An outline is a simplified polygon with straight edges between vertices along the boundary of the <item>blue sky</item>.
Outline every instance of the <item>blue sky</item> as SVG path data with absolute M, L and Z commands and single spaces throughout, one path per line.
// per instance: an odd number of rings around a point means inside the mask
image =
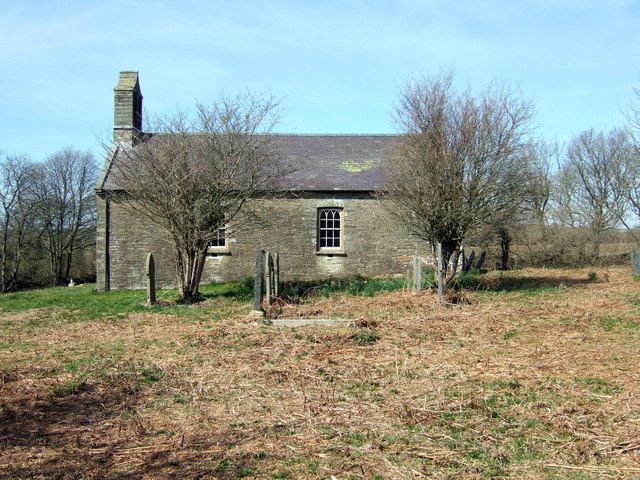
M 640 2 L 620 0 L 476 0 L 319 0 L 214 0 L 148 1 L 100 0 L 17 0 L 0 5 L 0 151 L 27 154 L 38 161 L 66 146 L 102 153 L 97 139 L 110 137 L 113 118 L 113 91 L 120 70 L 139 70 L 145 110 L 163 116 L 217 97 L 223 90 L 231 95 L 247 87 L 255 92 L 268 92 L 283 99 L 285 109 L 280 131 L 295 133 L 394 133 L 390 115 L 400 87 L 408 78 L 454 68 L 459 81 L 478 88 L 493 79 L 515 86 L 536 103 L 539 136 L 564 140 L 588 128 L 605 130 L 622 123 L 621 109 L 637 102 L 632 88 L 640 84 Z

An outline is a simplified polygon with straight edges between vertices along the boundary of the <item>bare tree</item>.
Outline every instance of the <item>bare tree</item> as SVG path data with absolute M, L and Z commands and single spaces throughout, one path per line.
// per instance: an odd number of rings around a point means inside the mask
M 640 146 L 634 145 L 630 154 L 627 159 L 627 161 L 621 181 L 629 211 L 635 218 L 635 222 L 640 222 Z M 640 245 L 640 237 L 636 234 L 636 230 L 629 222 L 629 218 L 623 217 L 621 221 L 625 227 L 631 234 L 638 245 Z
M 272 97 L 265 98 L 248 93 L 232 97 L 222 96 L 209 107 L 198 103 L 195 118 L 190 120 L 182 111 L 169 118 L 161 118 L 151 122 L 155 133 L 124 152 L 123 157 L 113 172 L 118 184 L 125 193 L 125 200 L 131 208 L 168 233 L 174 249 L 181 301 L 190 303 L 197 300 L 202 273 L 209 245 L 217 239 L 226 224 L 232 224 L 235 229 L 241 228 L 247 200 L 268 188 L 273 180 L 287 171 L 287 167 L 283 167 L 278 138 L 272 133 L 280 118 L 279 102 Z
M 470 234 L 489 221 L 496 213 L 512 211 L 520 206 L 527 168 L 526 144 L 534 111 L 532 104 L 501 85 L 493 83 L 475 96 L 469 87 L 462 91 L 455 90 L 453 73 L 447 73 L 408 82 L 401 92 L 394 118 L 400 131 L 405 134 L 405 140 L 387 157 L 388 180 L 384 197 L 391 212 L 415 234 L 435 247 L 438 242 L 442 244 L 444 259 L 448 266 L 446 281 L 450 282 L 455 274 L 461 245 Z
M 557 165 L 562 149 L 560 144 L 554 140 L 550 141 L 539 139 L 529 145 L 529 159 L 527 176 L 529 216 L 529 221 L 539 225 L 546 225 L 548 222 L 549 211 L 553 188 L 553 173 L 554 165 Z
M 625 170 L 630 151 L 628 139 L 623 130 L 613 130 L 607 133 L 597 132 L 591 129 L 583 132 L 571 139 L 567 147 L 566 160 L 559 170 L 556 177 L 555 196 L 556 202 L 554 216 L 557 221 L 567 226 L 580 228 L 586 233 L 585 240 L 591 242 L 593 255 L 598 257 L 604 234 L 618 226 L 625 215 L 626 206 L 625 189 L 620 180 L 626 177 Z
M 39 220 L 46 239 L 44 246 L 49 255 L 51 276 L 55 284 L 60 285 L 68 281 L 75 252 L 94 245 L 95 239 L 95 221 L 96 223 L 94 184 L 97 176 L 98 168 L 95 158 L 90 152 L 80 152 L 69 148 L 65 148 L 47 158 L 39 169 L 39 177 L 37 181 L 37 194 L 39 198 Z
M 522 225 L 516 231 L 515 241 L 528 250 L 527 260 L 537 265 L 557 264 L 560 258 L 567 249 L 573 246 L 572 236 L 567 234 L 561 235 L 557 225 L 553 225 L 552 208 L 555 204 L 555 185 L 556 171 L 561 162 L 561 158 L 564 153 L 563 147 L 556 140 L 545 140 L 539 139 L 530 144 L 529 155 L 529 168 L 527 175 L 526 209 Z
M 18 279 L 24 256 L 34 244 L 37 236 L 33 230 L 37 203 L 34 191 L 35 165 L 26 156 L 8 156 L 0 162 L 0 234 L 2 242 L 0 248 L 0 291 L 4 293 L 10 290 Z
M 629 209 L 636 221 L 640 222 L 640 102 L 628 108 L 625 113 L 625 117 L 627 121 L 626 130 L 631 143 L 631 150 L 628 156 L 624 172 L 624 177 L 620 179 L 625 191 L 625 195 Z M 627 222 L 628 218 L 622 218 L 623 223 L 635 239 L 640 246 L 640 238 L 634 233 L 634 229 Z M 640 88 L 633 88 L 637 99 L 640 100 Z
M 542 140 L 532 140 L 523 149 L 523 154 L 527 157 L 520 163 L 521 173 L 521 181 L 517 197 L 513 199 L 507 207 L 496 211 L 473 234 L 472 242 L 485 243 L 497 243 L 500 249 L 500 260 L 497 264 L 497 269 L 506 270 L 510 268 L 512 246 L 524 229 L 531 229 L 534 225 L 544 233 L 546 217 L 546 211 L 550 195 L 550 182 L 549 175 L 550 169 L 549 156 L 553 149 L 553 144 Z

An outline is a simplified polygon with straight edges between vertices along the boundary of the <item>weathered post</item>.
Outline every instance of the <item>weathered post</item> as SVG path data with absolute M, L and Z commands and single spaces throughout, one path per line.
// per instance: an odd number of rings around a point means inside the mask
M 422 266 L 421 259 L 417 256 L 413 256 L 413 292 L 419 292 L 422 288 Z
M 154 258 L 152 252 L 147 255 L 146 267 L 147 285 L 147 302 L 150 306 L 156 304 L 156 282 L 155 263 Z
M 254 283 L 254 292 L 253 290 L 254 298 L 253 309 L 251 312 L 250 316 L 262 318 L 264 316 L 264 312 L 262 308 L 263 292 L 263 279 L 264 257 L 265 253 L 264 250 L 257 250 L 256 255 L 256 265 Z
M 444 263 L 442 249 L 442 244 L 438 242 L 437 247 L 437 260 L 438 294 L 438 299 L 440 303 L 444 303 L 443 294 L 444 269 Z
M 271 274 L 272 268 L 272 258 L 270 252 L 266 251 L 264 255 L 264 269 L 265 289 L 265 293 L 267 305 L 271 305 L 272 291 L 273 286 L 272 283 L 272 278 Z
M 280 278 L 279 257 L 278 253 L 273 253 L 273 283 L 274 288 L 273 289 L 273 293 L 276 298 L 279 297 L 279 288 Z
M 274 253 L 266 252 L 265 257 L 265 270 L 266 292 L 267 300 L 268 304 L 272 304 L 275 298 L 278 294 L 278 290 L 279 274 L 277 265 L 278 261 L 278 255 Z
M 640 276 L 640 249 L 633 249 L 631 253 L 632 269 L 633 274 L 637 276 Z

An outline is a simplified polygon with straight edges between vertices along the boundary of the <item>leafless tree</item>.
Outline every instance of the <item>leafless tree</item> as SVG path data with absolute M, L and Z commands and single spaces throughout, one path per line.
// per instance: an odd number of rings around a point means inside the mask
M 640 222 L 640 102 L 638 102 L 624 112 L 627 121 L 626 130 L 631 143 L 631 151 L 627 159 L 626 167 L 621 182 L 625 189 L 625 194 L 630 212 L 635 218 L 635 222 Z M 634 237 L 637 243 L 640 245 L 640 238 L 634 233 L 634 229 L 627 222 L 628 218 L 624 218 L 623 222 L 625 226 Z M 637 100 L 640 100 L 640 88 L 634 88 Z
M 248 200 L 269 187 L 271 182 L 286 172 L 288 167 L 283 165 L 278 137 L 272 133 L 280 118 L 280 103 L 273 97 L 262 97 L 249 92 L 233 97 L 222 96 L 210 105 L 197 104 L 195 119 L 191 119 L 181 111 L 169 118 L 157 118 L 150 122 L 155 133 L 124 153 L 123 159 L 114 170 L 114 176 L 125 193 L 125 200 L 132 209 L 168 233 L 174 249 L 181 300 L 190 303 L 197 300 L 202 273 L 209 245 L 219 236 L 222 228 L 229 223 L 236 229 L 241 228 Z
M 528 159 L 526 148 L 534 110 L 533 105 L 516 93 L 495 82 L 475 95 L 469 86 L 462 91 L 455 90 L 453 73 L 445 73 L 408 82 L 401 92 L 394 118 L 405 139 L 387 158 L 388 180 L 384 197 L 391 212 L 416 235 L 431 243 L 433 247 L 441 242 L 445 261 L 448 266 L 446 281 L 450 282 L 455 274 L 461 245 L 468 236 L 500 212 L 508 212 L 520 207 Z
M 581 229 L 586 233 L 585 240 L 591 242 L 593 255 L 597 257 L 600 252 L 600 247 L 604 234 L 618 226 L 625 215 L 626 207 L 625 189 L 621 179 L 626 177 L 625 171 L 630 151 L 630 145 L 624 131 L 616 129 L 606 133 L 598 132 L 591 129 L 578 134 L 569 142 L 566 152 L 566 160 L 557 173 L 554 197 L 555 201 L 554 216 L 556 221 L 567 226 Z
M 557 165 L 562 151 L 561 145 L 556 140 L 547 140 L 539 139 L 529 144 L 529 157 L 527 177 L 528 195 L 528 221 L 532 223 L 545 226 L 549 220 L 549 211 L 553 189 L 553 174 L 554 166 Z
M 558 141 L 538 139 L 530 145 L 530 158 L 527 185 L 527 209 L 522 223 L 517 228 L 514 242 L 518 245 L 522 260 L 530 264 L 538 266 L 554 266 L 563 265 L 572 256 L 568 254 L 575 251 L 578 230 L 561 225 L 556 218 L 556 208 L 559 204 L 566 203 L 563 198 L 570 199 L 570 194 L 561 194 L 557 187 L 558 172 L 561 167 L 566 156 L 566 150 Z
M 37 182 L 37 194 L 39 198 L 39 222 L 45 238 L 44 246 L 49 256 L 51 275 L 54 283 L 60 285 L 68 281 L 75 252 L 95 244 L 95 198 L 93 190 L 98 170 L 97 162 L 91 152 L 82 152 L 69 148 L 65 148 L 47 158 L 40 167 Z
M 7 156 L 0 163 L 0 233 L 2 241 L 0 253 L 0 291 L 4 293 L 10 290 L 18 279 L 24 256 L 34 244 L 37 238 L 33 228 L 37 203 L 34 191 L 35 165 L 26 156 Z
M 520 186 L 517 197 L 508 206 L 493 213 L 473 234 L 470 241 L 474 244 L 498 245 L 500 249 L 500 255 L 497 267 L 503 270 L 509 269 L 511 264 L 511 253 L 512 245 L 522 239 L 525 231 L 531 234 L 534 228 L 543 241 L 546 233 L 547 210 L 551 193 L 551 159 L 557 150 L 557 144 L 540 139 L 532 139 L 523 150 L 526 160 L 521 163 L 522 173 Z
M 624 216 L 621 220 L 623 224 L 631 234 L 638 245 L 640 246 L 640 237 L 636 234 L 638 222 L 640 222 L 640 147 L 634 146 L 627 160 L 627 164 L 624 170 L 624 176 L 621 182 L 623 186 L 629 212 L 632 215 L 628 218 Z M 634 229 L 634 225 L 629 222 L 632 217 L 637 222 Z

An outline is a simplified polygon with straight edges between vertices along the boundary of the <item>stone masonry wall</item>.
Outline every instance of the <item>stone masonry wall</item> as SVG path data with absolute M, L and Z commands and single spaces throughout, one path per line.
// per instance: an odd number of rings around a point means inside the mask
M 418 255 L 426 259 L 431 257 L 431 250 L 428 244 L 393 223 L 378 201 L 365 194 L 315 194 L 306 197 L 252 201 L 253 206 L 270 224 L 240 229 L 228 226 L 228 252 L 207 256 L 202 282 L 238 280 L 254 274 L 256 249 L 263 249 L 280 255 L 281 280 L 307 280 L 331 277 L 343 277 L 359 274 L 367 276 L 390 274 L 403 274 L 408 268 L 412 255 Z M 154 253 L 159 287 L 176 285 L 172 248 L 158 228 L 146 224 L 126 209 L 122 203 L 110 201 L 108 249 L 104 238 L 98 240 L 98 290 L 104 284 L 107 271 L 104 260 L 106 250 L 109 257 L 109 288 L 143 288 L 146 282 L 144 268 L 147 253 Z M 343 236 L 344 254 L 327 255 L 318 253 L 316 247 L 317 225 L 317 209 L 322 207 L 339 207 L 343 209 Z M 104 200 L 99 205 L 99 236 L 106 230 Z

